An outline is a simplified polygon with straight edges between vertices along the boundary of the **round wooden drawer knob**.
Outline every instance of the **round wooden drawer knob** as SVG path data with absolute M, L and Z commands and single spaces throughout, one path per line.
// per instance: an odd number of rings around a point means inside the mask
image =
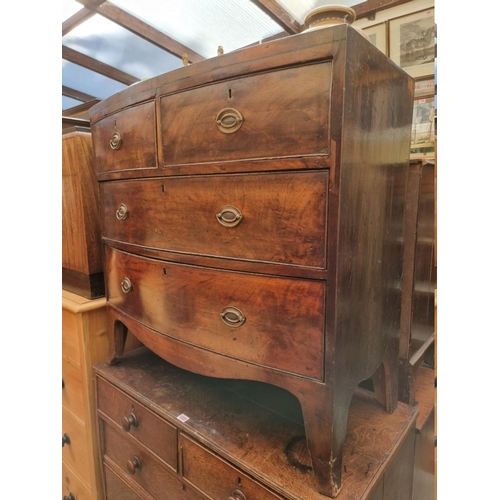
M 66 432 L 62 437 L 62 446 L 63 448 L 65 444 L 70 444 L 70 439 L 68 434 Z
M 140 460 L 137 456 L 132 457 L 134 458 L 128 460 L 126 464 L 127 469 L 129 473 L 129 474 L 133 475 L 137 472 L 135 471 L 140 471 L 142 467 Z
M 127 416 L 123 417 L 121 422 L 122 426 L 123 429 L 127 432 L 129 432 L 132 427 L 138 428 L 138 420 L 134 413 L 131 413 Z

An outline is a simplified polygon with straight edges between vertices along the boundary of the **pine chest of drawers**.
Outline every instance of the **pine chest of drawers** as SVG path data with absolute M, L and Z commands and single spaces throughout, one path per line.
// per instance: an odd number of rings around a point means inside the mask
M 394 285 L 401 277 L 402 255 L 396 241 L 401 238 L 402 208 L 392 189 L 408 161 L 414 81 L 353 29 L 343 25 L 291 37 L 217 57 L 141 82 L 97 104 L 90 113 L 101 201 L 101 219 L 106 258 L 105 272 L 109 328 L 112 335 L 111 363 L 120 360 L 128 331 L 166 360 L 182 368 L 213 377 L 247 379 L 273 384 L 292 392 L 301 403 L 309 450 L 320 493 L 335 497 L 341 485 L 342 455 L 349 407 L 354 390 L 361 381 L 373 375 L 377 396 L 390 412 L 397 403 L 398 335 L 401 293 Z

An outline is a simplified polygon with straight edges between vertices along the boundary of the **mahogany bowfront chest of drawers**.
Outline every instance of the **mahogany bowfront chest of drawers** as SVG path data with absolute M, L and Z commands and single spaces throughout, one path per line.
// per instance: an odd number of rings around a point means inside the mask
M 373 375 L 376 394 L 390 413 L 397 403 L 398 339 L 401 293 L 394 285 L 401 277 L 402 254 L 396 242 L 402 233 L 402 207 L 392 189 L 408 161 L 414 80 L 346 24 L 274 41 L 197 63 L 133 85 L 90 109 L 98 181 L 100 185 L 102 232 L 106 256 L 105 272 L 109 329 L 112 337 L 111 363 L 120 359 L 128 330 L 156 354 L 178 367 L 204 375 L 229 379 L 248 379 L 276 385 L 294 394 L 301 404 L 308 446 L 319 492 L 334 497 L 341 486 L 342 454 L 350 402 L 358 383 Z

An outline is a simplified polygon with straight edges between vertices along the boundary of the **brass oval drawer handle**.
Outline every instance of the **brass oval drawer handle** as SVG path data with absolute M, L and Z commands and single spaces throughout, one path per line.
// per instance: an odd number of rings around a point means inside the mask
M 66 444 L 70 445 L 70 438 L 68 434 L 66 432 L 62 437 L 62 447 L 66 446 L 64 445 Z
M 132 427 L 133 427 L 137 428 L 139 423 L 137 418 L 133 412 L 132 412 L 127 416 L 123 417 L 121 423 L 123 429 L 127 432 L 129 432 Z
M 120 147 L 122 143 L 122 139 L 120 134 L 118 132 L 114 132 L 114 133 L 109 143 L 112 150 L 118 150 Z
M 128 277 L 126 277 L 122 280 L 121 284 L 121 288 L 124 293 L 128 293 L 132 291 L 133 289 L 133 287 L 131 281 Z
M 243 121 L 243 117 L 240 112 L 233 108 L 223 108 L 217 115 L 216 120 L 216 124 L 219 130 L 224 133 L 228 134 L 236 132 L 242 125 Z
M 228 499 L 229 500 L 246 500 L 246 497 L 242 491 L 238 490 L 234 490 L 232 494 Z
M 140 459 L 136 456 L 135 456 L 131 459 L 127 460 L 126 466 L 128 471 L 131 475 L 133 475 L 138 471 L 142 470 L 142 465 Z
M 229 306 L 224 308 L 220 314 L 222 321 L 228 326 L 235 328 L 242 326 L 246 322 L 246 318 L 242 312 L 236 307 Z
M 226 227 L 234 227 L 238 225 L 242 220 L 243 216 L 240 210 L 236 207 L 228 205 L 221 208 L 219 212 L 216 215 L 218 222 L 222 225 Z
M 128 209 L 125 204 L 121 203 L 116 212 L 116 218 L 120 220 L 124 220 L 128 218 L 129 213 Z

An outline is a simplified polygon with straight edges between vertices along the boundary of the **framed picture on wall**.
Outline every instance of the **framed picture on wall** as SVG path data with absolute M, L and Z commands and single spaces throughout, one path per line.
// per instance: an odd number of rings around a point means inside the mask
M 368 37 L 371 43 L 384 53 L 386 55 L 388 54 L 387 39 L 387 23 L 384 22 L 379 24 L 368 27 L 363 29 L 363 31 Z
M 389 21 L 389 56 L 392 60 L 413 77 L 416 78 L 434 74 L 435 44 L 435 31 L 434 8 L 425 10 L 398 18 Z
M 414 97 L 417 98 L 427 97 L 434 96 L 435 92 L 435 82 L 434 77 L 430 77 L 432 78 L 427 78 L 419 79 L 415 81 L 415 88 Z
M 434 96 L 415 99 L 414 103 L 412 124 L 411 137 L 411 149 L 420 148 L 429 148 L 434 146 L 434 119 L 435 115 L 434 102 Z

